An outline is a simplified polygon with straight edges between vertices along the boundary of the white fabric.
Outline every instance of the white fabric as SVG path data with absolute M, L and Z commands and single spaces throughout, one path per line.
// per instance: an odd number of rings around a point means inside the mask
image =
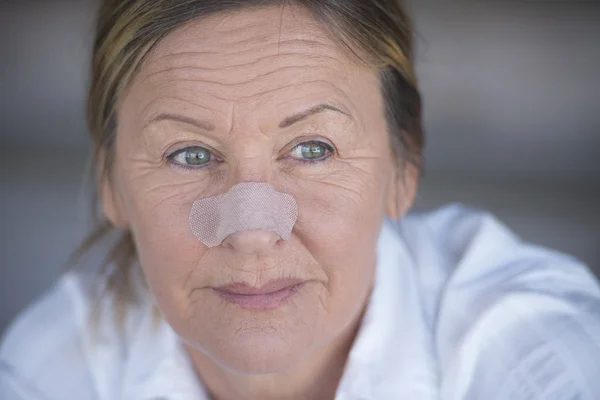
M 457 206 L 451 206 L 430 214 L 408 216 L 401 221 L 385 221 L 378 245 L 378 260 L 375 287 L 335 400 L 419 400 L 423 399 L 510 400 L 541 399 L 566 400 L 600 400 L 600 288 L 591 273 L 575 259 L 544 249 L 522 243 L 491 216 Z M 97 341 L 93 342 L 85 322 L 91 310 L 89 299 L 98 282 L 98 277 L 72 272 L 62 278 L 53 290 L 22 314 L 9 330 L 0 348 L 0 399 L 5 400 L 109 400 L 128 399 L 208 400 L 207 396 L 195 377 L 189 362 L 170 327 L 161 322 L 155 331 L 149 306 L 130 310 L 131 316 L 123 334 L 119 334 L 108 312 L 104 315 Z

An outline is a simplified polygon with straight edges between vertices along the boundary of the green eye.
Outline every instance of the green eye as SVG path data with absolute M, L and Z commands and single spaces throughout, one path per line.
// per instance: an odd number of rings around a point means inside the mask
M 204 165 L 211 161 L 211 155 L 210 151 L 204 148 L 200 147 L 190 147 L 178 151 L 169 156 L 168 158 L 178 164 L 185 166 L 189 166 L 196 167 Z
M 323 142 L 314 141 L 302 143 L 292 149 L 291 154 L 294 158 L 306 160 L 311 161 L 316 161 L 325 159 L 334 150 L 331 146 Z

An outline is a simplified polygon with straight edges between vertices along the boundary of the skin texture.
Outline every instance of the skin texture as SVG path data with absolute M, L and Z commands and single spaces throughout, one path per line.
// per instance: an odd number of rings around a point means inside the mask
M 304 9 L 273 7 L 256 10 L 245 10 L 189 23 L 170 34 L 153 50 L 119 104 L 115 165 L 102 187 L 104 212 L 115 225 L 132 230 L 144 276 L 164 318 L 182 338 L 200 378 L 216 399 L 332 399 L 373 283 L 376 240 L 386 212 L 395 218 L 405 212 L 412 202 L 416 176 L 399 172 L 391 152 L 377 72 L 353 60 Z M 294 195 L 300 214 L 288 242 L 260 231 L 247 232 L 209 249 L 193 236 L 187 221 L 193 201 L 223 193 L 234 185 L 246 181 L 269 182 L 278 191 Z M 285 277 L 301 278 L 308 281 L 288 305 L 272 311 L 243 310 L 220 299 L 211 288 L 237 281 L 258 287 L 270 280 Z M 200 169 L 185 168 L 167 160 L 169 154 L 189 146 L 201 146 L 211 151 L 214 159 Z M 335 148 L 324 161 L 311 162 L 297 156 L 296 145 L 315 139 Z M 320 104 L 336 107 L 339 112 L 327 108 L 283 128 L 283 120 Z

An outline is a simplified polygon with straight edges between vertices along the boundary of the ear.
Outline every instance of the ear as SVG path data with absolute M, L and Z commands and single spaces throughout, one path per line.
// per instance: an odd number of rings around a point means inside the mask
M 98 178 L 99 192 L 102 210 L 104 215 L 112 225 L 118 228 L 125 229 L 129 228 L 129 222 L 126 215 L 123 202 L 114 182 L 110 172 L 104 173 L 100 172 Z M 100 165 L 98 171 L 103 171 L 103 165 Z M 102 155 L 101 159 L 105 159 Z
M 418 186 L 419 174 L 418 168 L 412 163 L 406 162 L 402 167 L 398 166 L 394 168 L 394 173 L 391 174 L 386 195 L 386 213 L 390 218 L 395 219 L 402 217 L 412 206 L 415 199 Z

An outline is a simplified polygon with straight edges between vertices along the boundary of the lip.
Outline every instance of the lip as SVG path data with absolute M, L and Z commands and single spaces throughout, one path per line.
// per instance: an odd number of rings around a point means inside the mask
M 223 299 L 244 309 L 263 310 L 275 309 L 281 307 L 294 297 L 298 291 L 307 282 L 299 279 L 280 279 L 270 281 L 258 288 L 254 287 L 242 282 L 227 285 L 213 288 L 214 291 Z

